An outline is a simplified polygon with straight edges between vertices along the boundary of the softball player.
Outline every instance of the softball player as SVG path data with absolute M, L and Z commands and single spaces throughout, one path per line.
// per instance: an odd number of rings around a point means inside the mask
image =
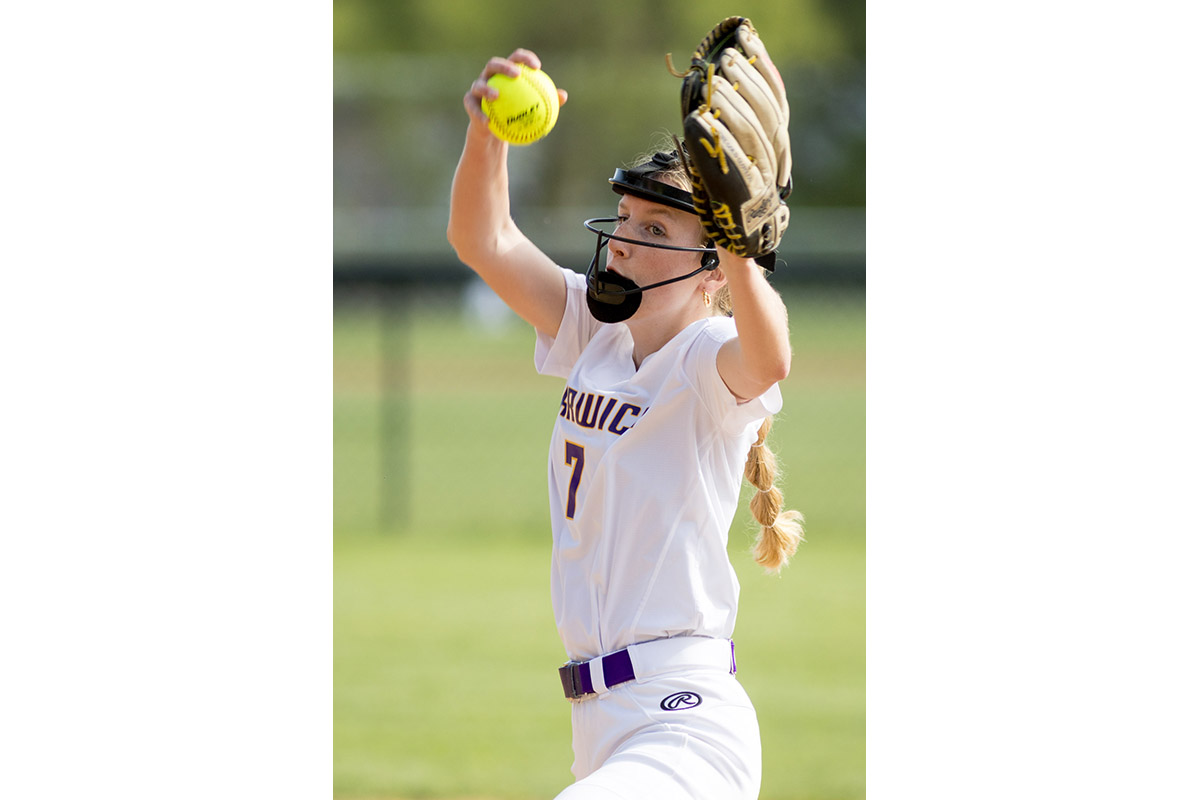
M 585 276 L 556 265 L 521 233 L 509 216 L 506 144 L 490 134 L 480 103 L 492 73 L 516 74 L 518 62 L 540 69 L 536 54 L 519 49 L 508 59 L 491 59 L 464 99 L 471 123 L 454 181 L 448 237 L 460 257 L 536 330 L 535 365 L 539 372 L 564 378 L 564 388 L 550 443 L 548 478 L 553 535 L 552 598 L 556 622 L 569 660 L 559 673 L 572 713 L 575 782 L 559 798 L 756 798 L 761 779 L 761 753 L 756 712 L 736 678 L 732 638 L 740 586 L 725 551 L 744 473 L 759 490 L 751 507 L 763 526 L 755 553 L 760 563 L 775 570 L 787 562 L 802 534 L 798 512 L 781 512 L 782 496 L 773 485 L 774 459 L 764 441 L 771 417 L 782 406 L 778 384 L 791 366 L 785 307 L 756 262 L 704 244 L 705 238 L 677 152 L 659 154 L 632 169 L 618 170 L 610 182 L 619 196 L 617 217 L 585 223 L 597 235 L 596 256 Z

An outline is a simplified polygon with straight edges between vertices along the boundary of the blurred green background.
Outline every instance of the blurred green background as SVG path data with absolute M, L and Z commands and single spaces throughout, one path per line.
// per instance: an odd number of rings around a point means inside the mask
M 865 145 L 863 5 L 830 2 L 617 2 L 577 5 L 538 1 L 509 6 L 451 0 L 336 0 L 333 7 L 334 85 L 333 331 L 334 483 L 333 794 L 345 798 L 550 798 L 572 781 L 569 714 L 554 670 L 564 657 L 550 612 L 546 448 L 562 384 L 533 372 L 533 334 L 458 262 L 445 240 L 450 184 L 467 123 L 460 99 L 489 57 L 527 46 L 570 98 L 554 131 L 543 142 L 510 151 L 514 215 L 528 235 L 564 265 L 583 271 L 595 242 L 581 222 L 616 207 L 606 177 L 678 126 L 678 81 L 667 73 L 663 56 L 670 51 L 679 65 L 716 21 L 735 13 L 752 18 L 788 85 L 796 188 L 776 284 L 788 303 L 795 357 L 772 439 L 783 465 L 785 498 L 807 516 L 808 541 L 781 577 L 765 577 L 748 556 L 755 530 L 744 505 L 730 535 L 730 553 L 744 586 L 737 630 L 739 676 L 758 707 L 764 746 L 763 798 L 859 798 L 865 795 L 865 323 Z

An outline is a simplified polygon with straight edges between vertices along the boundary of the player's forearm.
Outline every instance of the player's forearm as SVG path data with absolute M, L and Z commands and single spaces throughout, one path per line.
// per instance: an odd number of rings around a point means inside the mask
M 754 260 L 736 258 L 723 251 L 721 255 L 721 268 L 727 278 L 733 302 L 734 318 L 740 340 L 744 374 L 760 384 L 763 390 L 787 377 L 790 370 L 791 356 L 787 311 L 780 296 L 765 278 Z
M 473 120 L 469 127 L 463 151 L 453 180 L 450 215 L 447 238 L 462 260 L 469 265 L 501 249 L 504 235 L 513 227 L 509 205 L 507 161 L 507 144 L 491 135 L 485 126 Z

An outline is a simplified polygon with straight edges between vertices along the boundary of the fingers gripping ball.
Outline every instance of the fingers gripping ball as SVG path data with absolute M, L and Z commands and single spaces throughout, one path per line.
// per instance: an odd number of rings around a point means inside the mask
M 482 100 L 482 109 L 489 119 L 489 128 L 498 138 L 516 145 L 527 145 L 543 137 L 551 131 L 557 121 L 559 110 L 559 99 L 556 86 L 546 73 L 520 64 L 520 75 L 515 78 L 500 74 L 492 75 L 487 84 L 500 92 L 494 101 Z

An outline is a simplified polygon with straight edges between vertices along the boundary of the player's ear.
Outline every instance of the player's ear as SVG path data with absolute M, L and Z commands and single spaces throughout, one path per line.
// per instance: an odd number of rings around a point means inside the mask
M 719 267 L 702 274 L 703 276 L 700 287 L 704 297 L 709 298 L 706 302 L 706 307 L 714 299 L 718 298 L 718 292 L 727 285 L 727 280 L 724 274 Z
M 713 295 L 719 289 L 726 285 L 727 279 L 720 266 L 718 266 L 702 274 L 702 289 Z

